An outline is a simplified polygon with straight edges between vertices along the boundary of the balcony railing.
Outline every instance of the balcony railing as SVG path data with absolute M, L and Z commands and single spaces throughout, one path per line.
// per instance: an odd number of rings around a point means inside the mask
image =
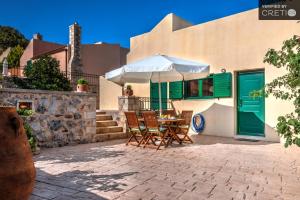
M 97 109 L 99 108 L 100 94 L 99 96 L 100 90 L 99 92 L 100 87 L 99 86 L 99 77 L 100 75 L 95 74 L 91 74 L 79 72 L 71 72 L 73 73 L 63 71 L 64 76 L 68 78 L 70 81 L 72 87 L 76 92 L 77 85 L 77 81 L 82 78 L 86 80 L 88 82 L 89 88 L 89 92 L 94 93 L 97 95 L 97 105 L 96 103 Z
M 84 73 L 78 72 L 71 72 L 73 73 L 63 71 L 64 76 L 68 78 L 69 79 L 72 86 L 75 91 L 77 86 L 77 81 L 82 78 L 86 80 L 88 83 L 90 90 L 90 92 L 97 93 L 98 95 L 99 91 L 99 75 L 93 74 Z
M 138 97 L 134 96 L 130 97 L 122 96 L 123 97 L 119 97 L 119 106 L 121 106 L 121 107 L 125 105 L 125 108 L 120 108 L 123 110 L 145 111 L 151 110 L 158 111 L 159 111 L 159 98 L 142 97 Z M 175 108 L 174 107 L 171 100 L 167 98 L 163 98 L 161 99 L 162 103 L 162 110 L 172 110 Z

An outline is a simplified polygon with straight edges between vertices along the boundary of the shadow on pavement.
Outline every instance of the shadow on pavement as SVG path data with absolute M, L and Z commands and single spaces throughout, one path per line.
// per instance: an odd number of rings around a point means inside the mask
M 109 158 L 122 156 L 126 153 L 124 151 L 114 150 L 113 151 L 113 147 L 107 146 L 87 146 L 83 144 L 81 145 L 73 146 L 61 148 L 56 148 L 57 151 L 53 151 L 53 149 L 49 150 L 52 152 L 47 153 L 47 156 L 44 156 L 43 153 L 34 157 L 35 162 L 36 161 L 49 161 L 49 165 L 51 163 L 67 163 L 82 162 L 86 162 L 98 160 L 103 158 Z M 81 151 L 75 150 L 73 150 L 77 148 L 82 148 L 82 150 Z M 49 149 L 45 149 L 46 151 Z
M 91 171 L 78 171 L 80 170 L 69 171 L 55 175 L 47 173 L 41 169 L 37 169 L 36 185 L 30 200 L 41 200 L 50 199 L 54 200 L 85 199 L 100 200 L 107 199 L 98 193 L 105 192 L 119 192 L 123 191 L 127 184 L 122 181 L 125 177 L 132 176 L 138 172 L 132 172 L 113 174 L 109 174 L 99 175 L 95 174 Z
M 272 142 L 260 141 L 240 140 L 232 138 L 227 137 L 213 136 L 204 135 L 198 134 L 200 135 L 195 134 L 190 136 L 194 142 L 194 145 L 209 145 L 220 144 L 224 144 L 243 145 L 266 145 L 275 144 Z

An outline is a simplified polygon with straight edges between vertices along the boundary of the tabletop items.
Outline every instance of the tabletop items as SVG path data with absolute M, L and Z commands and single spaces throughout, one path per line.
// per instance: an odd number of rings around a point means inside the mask
M 167 147 L 175 141 L 180 144 L 184 142 L 188 142 L 193 143 L 192 139 L 188 136 L 188 132 L 190 125 L 193 111 L 182 111 L 179 117 L 175 117 L 174 113 L 169 113 L 160 117 L 157 116 L 155 111 L 148 111 L 142 112 L 142 117 L 139 118 L 134 111 L 128 111 L 130 112 L 125 112 L 125 114 L 127 121 L 128 130 L 131 135 L 129 139 L 126 144 L 127 145 L 134 142 L 138 147 L 142 145 L 144 148 L 148 146 L 156 147 L 157 150 L 159 150 L 161 146 Z

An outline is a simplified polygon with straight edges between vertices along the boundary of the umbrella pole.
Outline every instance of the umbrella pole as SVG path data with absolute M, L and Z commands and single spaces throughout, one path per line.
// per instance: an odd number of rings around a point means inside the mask
M 162 101 L 161 96 L 161 85 L 160 76 L 160 72 L 159 75 L 159 113 L 161 117 L 162 113 L 162 102 L 161 99 Z

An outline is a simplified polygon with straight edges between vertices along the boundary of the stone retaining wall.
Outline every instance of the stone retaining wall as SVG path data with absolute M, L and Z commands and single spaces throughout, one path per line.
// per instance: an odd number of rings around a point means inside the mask
M 28 120 L 38 141 L 38 145 L 42 147 L 55 147 L 73 144 L 93 142 L 94 136 L 96 133 L 96 95 L 88 93 L 64 92 L 35 90 L 13 89 L 0 89 L 0 102 L 11 104 L 17 106 L 19 100 L 32 101 L 33 103 L 33 107 L 34 113 Z

